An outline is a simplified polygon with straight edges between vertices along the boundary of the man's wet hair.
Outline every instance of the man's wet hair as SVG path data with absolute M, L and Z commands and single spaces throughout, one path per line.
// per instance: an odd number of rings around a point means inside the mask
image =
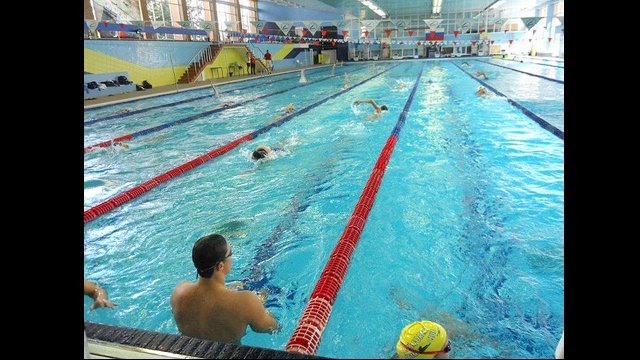
M 205 278 L 210 278 L 213 274 L 218 263 L 224 261 L 227 249 L 226 240 L 222 235 L 216 234 L 210 234 L 197 240 L 192 250 L 192 259 L 199 275 Z
M 382 105 L 381 108 L 381 110 L 388 110 L 388 107 L 386 105 Z
M 252 159 L 256 160 L 261 159 L 266 157 L 267 153 L 264 149 L 260 149 L 255 151 L 254 151 L 252 155 Z

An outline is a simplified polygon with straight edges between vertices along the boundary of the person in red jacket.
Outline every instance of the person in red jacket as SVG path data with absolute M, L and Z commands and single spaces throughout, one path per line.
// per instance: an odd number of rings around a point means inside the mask
M 269 54 L 269 50 L 267 50 L 265 55 L 265 59 L 268 67 L 268 71 L 271 72 L 273 69 L 272 58 L 270 52 Z

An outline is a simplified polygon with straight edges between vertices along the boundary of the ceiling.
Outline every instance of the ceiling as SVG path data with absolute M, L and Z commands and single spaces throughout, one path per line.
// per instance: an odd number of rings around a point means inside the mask
M 300 7 L 322 11 L 332 10 L 341 13 L 344 19 L 358 18 L 363 19 L 380 19 L 381 17 L 357 0 L 286 0 L 291 5 L 296 5 Z M 371 0 L 388 14 L 390 18 L 422 17 L 427 18 L 433 17 L 431 12 L 433 0 Z M 536 16 L 535 12 L 536 8 L 546 7 L 549 3 L 555 3 L 560 0 L 505 0 L 502 4 L 492 11 L 496 17 L 511 17 Z M 496 0 L 442 0 L 441 16 L 446 16 L 447 14 L 477 12 L 484 10 Z

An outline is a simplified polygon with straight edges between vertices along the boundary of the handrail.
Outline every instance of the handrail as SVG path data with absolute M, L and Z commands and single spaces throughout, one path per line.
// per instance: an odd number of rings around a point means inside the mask
M 191 81 L 189 69 L 192 64 L 194 65 L 194 79 L 196 76 L 195 70 L 196 72 L 199 67 L 201 67 L 205 58 L 210 57 L 211 49 L 211 45 L 209 44 L 204 48 L 195 54 L 190 60 L 186 68 L 187 78 L 187 82 Z
M 262 58 L 257 58 L 256 59 L 262 66 L 267 72 L 267 73 L 271 73 L 270 69 L 264 61 L 265 61 L 263 58 L 264 57 L 264 53 L 260 50 L 262 49 L 253 46 L 249 46 L 249 43 L 243 45 L 252 53 L 254 52 L 254 48 L 256 51 L 257 49 L 259 53 L 262 54 Z

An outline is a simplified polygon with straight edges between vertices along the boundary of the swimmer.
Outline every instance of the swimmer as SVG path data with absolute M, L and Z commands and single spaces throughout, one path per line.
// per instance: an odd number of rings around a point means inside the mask
M 357 100 L 353 102 L 353 105 L 358 105 L 361 103 L 367 103 L 371 104 L 374 108 L 375 114 L 380 114 L 384 111 L 387 111 L 388 109 L 389 108 L 385 105 L 379 106 L 371 99 L 368 99 L 364 100 Z
M 476 71 L 475 74 L 477 77 L 483 77 L 486 81 L 488 78 L 487 74 L 483 71 Z
M 471 65 L 467 62 L 467 61 L 463 61 L 461 65 L 463 67 L 467 67 Z
M 213 109 L 223 108 L 226 108 L 231 106 L 235 104 L 235 102 L 233 101 L 227 101 L 225 102 L 224 102 L 219 106 Z
M 293 103 L 289 103 L 285 108 L 285 113 L 293 113 L 295 110 L 294 104 Z
M 218 97 L 220 97 L 220 94 L 216 86 L 212 83 L 211 82 L 211 86 L 215 96 Z
M 491 96 L 491 95 L 485 87 L 481 86 L 480 86 L 476 92 L 475 94 L 478 96 Z
M 412 359 L 449 358 L 449 353 L 451 349 L 451 343 L 444 327 L 437 323 L 430 321 L 417 321 L 404 327 L 402 330 L 396 346 L 397 357 L 401 359 Z
M 113 141 L 112 146 L 116 147 L 114 146 L 119 146 L 123 148 L 128 149 L 129 147 L 129 145 L 121 142 L 114 142 Z
M 344 90 L 345 90 L 351 87 L 350 81 L 349 79 L 349 75 L 347 74 L 345 74 L 343 75 L 344 81 L 342 88 Z
M 123 109 L 115 113 L 116 114 L 125 114 L 130 112 L 131 110 L 124 108 L 126 109 Z
M 276 152 L 282 151 L 285 149 L 275 147 L 273 148 L 270 147 L 265 145 L 261 145 L 256 148 L 256 149 L 252 154 L 252 160 L 257 160 L 262 159 L 266 157 L 268 157 Z
M 282 114 L 278 115 L 271 120 L 267 125 L 273 124 L 273 123 L 278 121 L 283 118 L 286 114 L 289 114 L 295 112 L 295 108 L 293 103 L 289 103 L 285 108 L 285 112 Z
M 394 90 L 403 90 L 407 88 L 406 83 L 404 81 L 400 80 L 396 80 L 396 87 L 395 85 Z

